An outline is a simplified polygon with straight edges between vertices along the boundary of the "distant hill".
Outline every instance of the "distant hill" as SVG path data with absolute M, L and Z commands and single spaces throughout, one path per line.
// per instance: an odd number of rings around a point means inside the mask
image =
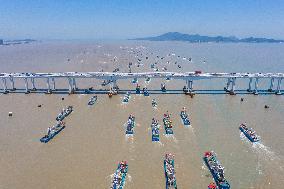
M 280 40 L 267 38 L 254 38 L 256 37 L 243 38 L 241 39 L 234 36 L 227 37 L 219 36 L 212 37 L 210 36 L 204 36 L 197 34 L 192 35 L 190 34 L 185 34 L 177 32 L 170 32 L 154 37 L 136 38 L 132 40 L 139 40 L 158 41 L 184 41 L 193 43 L 202 42 L 215 42 L 217 43 L 222 42 L 239 43 L 237 42 L 250 43 L 280 43 L 284 42 L 284 40 Z

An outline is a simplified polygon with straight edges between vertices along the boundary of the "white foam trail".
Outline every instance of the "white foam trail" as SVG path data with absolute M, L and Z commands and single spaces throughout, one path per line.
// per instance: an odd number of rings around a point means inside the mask
M 175 143 L 178 143 L 178 141 L 173 134 L 164 134 L 164 136 L 168 139 L 173 139 Z
M 165 145 L 160 141 L 153 141 L 154 145 L 158 147 L 163 147 Z
M 132 177 L 129 173 L 127 176 L 128 181 L 131 182 L 132 182 Z
M 241 140 L 243 141 L 251 147 L 254 152 L 259 153 L 257 154 L 266 158 L 268 158 L 273 161 L 273 160 L 278 159 L 277 155 L 271 150 L 270 149 L 270 148 L 266 146 L 261 142 L 260 141 L 258 142 L 251 143 L 243 133 L 241 131 L 240 136 Z

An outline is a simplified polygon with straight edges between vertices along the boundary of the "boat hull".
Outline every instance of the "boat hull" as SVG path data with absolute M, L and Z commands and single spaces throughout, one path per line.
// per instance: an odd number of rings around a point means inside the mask
M 258 139 L 254 139 L 241 127 L 239 127 L 240 131 L 249 139 L 252 143 L 257 142 L 260 140 Z
M 166 172 L 166 160 L 164 160 L 164 169 L 166 181 L 166 189 L 173 189 L 171 188 L 177 189 L 176 179 L 173 184 L 174 185 L 170 185 L 168 180 L 169 180 L 168 176 Z M 173 168 L 174 166 L 174 159 L 172 162 Z
M 203 159 L 205 163 L 212 175 L 214 180 L 217 185 L 219 189 L 230 189 L 230 185 L 228 183 L 224 184 L 220 183 L 218 180 L 218 179 L 217 175 L 214 171 L 210 166 L 206 157 L 203 157 Z
M 128 172 L 128 166 L 127 164 L 124 172 L 122 172 L 121 182 L 119 186 L 118 186 L 114 184 L 112 185 L 111 189 L 123 189 L 126 179 L 126 176 Z M 118 171 L 120 167 L 120 163 L 117 168 Z
M 61 126 L 59 129 L 49 136 L 45 136 L 40 139 L 40 140 L 42 143 L 46 143 L 53 139 L 53 138 L 65 128 L 65 126 Z

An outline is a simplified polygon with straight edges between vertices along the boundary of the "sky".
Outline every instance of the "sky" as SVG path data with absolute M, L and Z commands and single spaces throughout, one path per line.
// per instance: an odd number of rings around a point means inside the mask
M 257 37 L 269 37 L 279 39 L 284 39 L 284 0 L 0 0 L 0 38 L 9 39 L 22 38 L 45 39 L 121 39 L 159 35 L 168 32 L 178 32 L 192 34 L 197 34 L 214 36 L 216 35 L 246 37 L 252 36 Z

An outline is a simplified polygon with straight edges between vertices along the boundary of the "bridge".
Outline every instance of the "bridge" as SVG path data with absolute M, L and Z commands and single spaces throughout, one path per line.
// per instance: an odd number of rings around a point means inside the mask
M 193 85 L 193 81 L 198 80 L 221 79 L 225 79 L 226 81 L 224 89 L 227 93 L 232 95 L 236 94 L 236 80 L 243 79 L 248 79 L 248 87 L 247 92 L 257 95 L 259 91 L 258 86 L 259 80 L 262 79 L 270 80 L 270 84 L 265 91 L 269 92 L 270 95 L 274 93 L 278 95 L 282 95 L 281 86 L 281 82 L 284 77 L 284 73 L 202 73 L 198 71 L 195 72 L 186 72 L 182 73 L 176 72 L 152 72 L 130 73 L 106 72 L 72 72 L 50 73 L 0 73 L 0 77 L 2 81 L 3 88 L 1 89 L 2 93 L 6 94 L 12 91 L 16 91 L 14 80 L 15 78 L 22 79 L 23 81 L 25 93 L 29 93 L 31 91 L 36 91 L 36 80 L 40 79 L 42 80 L 46 80 L 46 93 L 50 94 L 56 90 L 56 84 L 55 86 L 56 79 L 60 78 L 64 78 L 68 81 L 69 85 L 68 91 L 70 94 L 75 93 L 78 89 L 76 83 L 76 79 L 81 78 L 92 78 L 106 81 L 110 85 L 110 89 L 118 89 L 117 81 L 125 79 L 144 78 L 160 78 L 169 79 L 184 80 L 186 85 L 183 89 L 184 92 L 188 94 L 194 94 Z M 10 85 L 6 84 L 10 82 Z

